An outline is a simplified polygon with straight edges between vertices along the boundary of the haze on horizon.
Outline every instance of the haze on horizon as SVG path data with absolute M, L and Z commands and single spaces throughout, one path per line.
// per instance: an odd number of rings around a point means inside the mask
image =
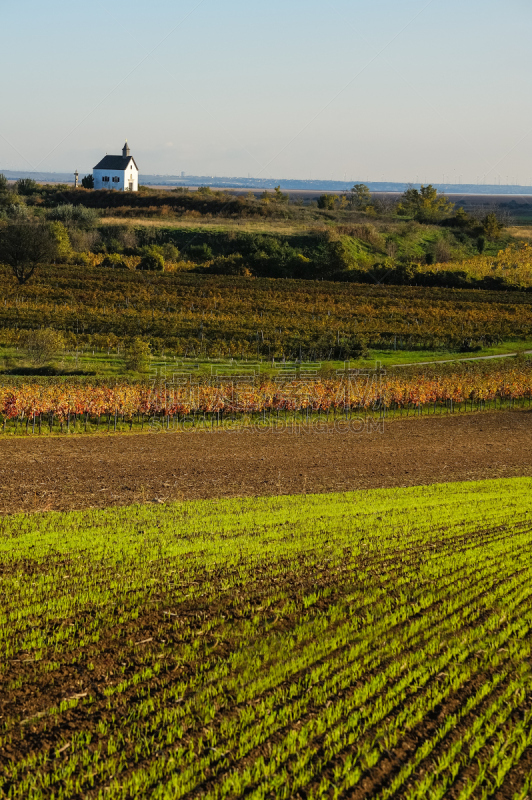
M 0 127 L 0 169 L 89 172 L 103 154 L 119 152 L 126 136 L 142 173 L 211 175 L 381 181 L 532 184 L 532 109 L 528 103 L 529 41 L 532 7 L 523 0 L 467 0 L 408 0 L 404 2 L 344 0 L 329 5 L 315 0 L 273 0 L 251 3 L 240 0 L 153 0 L 149 5 L 138 0 L 93 1 L 90 5 L 56 0 L 26 0 L 3 8 L 3 46 L 0 53 L 0 68 L 4 76 L 3 111 Z

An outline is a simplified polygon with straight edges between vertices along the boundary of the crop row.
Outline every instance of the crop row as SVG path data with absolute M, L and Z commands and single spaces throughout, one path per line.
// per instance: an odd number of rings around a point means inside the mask
M 317 360 L 348 359 L 367 347 L 401 349 L 475 346 L 510 339 L 532 337 L 529 295 L 517 292 L 494 292 L 381 286 L 377 277 L 374 285 L 337 284 L 323 281 L 298 281 L 199 276 L 187 274 L 141 275 L 124 270 L 82 269 L 67 266 L 46 268 L 22 289 L 13 290 L 12 277 L 0 266 L 0 342 L 18 344 L 27 330 L 49 327 L 64 332 L 72 348 L 104 350 L 115 348 L 133 336 L 148 340 L 156 352 L 167 350 L 180 357 L 248 358 L 253 357 Z
M 288 414 L 304 414 L 306 418 L 335 419 L 337 415 L 371 411 L 385 412 L 390 410 L 407 409 L 434 411 L 440 407 L 470 410 L 484 408 L 486 404 L 528 402 L 532 396 L 532 371 L 529 366 L 481 373 L 402 377 L 375 374 L 331 381 L 301 380 L 279 383 L 268 381 L 256 385 L 230 382 L 223 385 L 162 385 L 85 385 L 71 386 L 64 384 L 0 386 L 0 415 L 4 431 L 9 421 L 41 432 L 43 427 L 51 429 L 54 423 L 80 426 L 86 429 L 89 423 L 103 423 L 116 428 L 118 420 L 131 423 L 143 420 L 207 422 L 211 425 L 246 415 L 255 418 L 262 415 L 262 421 L 283 420 Z
M 0 662 L 5 690 L 0 700 L 0 764 L 3 795 L 13 798 L 235 797 L 327 797 L 356 790 L 371 797 L 445 797 L 493 796 L 509 789 L 530 741 L 532 675 L 530 635 L 532 628 L 530 478 L 297 498 L 257 498 L 7 518 L 0 519 L 0 564 L 3 576 L 0 627 Z

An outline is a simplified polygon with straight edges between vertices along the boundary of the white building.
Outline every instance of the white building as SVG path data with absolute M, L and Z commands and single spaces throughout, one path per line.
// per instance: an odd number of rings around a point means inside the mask
M 126 140 L 121 156 L 117 155 L 106 155 L 93 169 L 94 189 L 106 189 L 120 191 L 138 191 L 138 168 L 133 157 L 130 154 L 130 150 Z

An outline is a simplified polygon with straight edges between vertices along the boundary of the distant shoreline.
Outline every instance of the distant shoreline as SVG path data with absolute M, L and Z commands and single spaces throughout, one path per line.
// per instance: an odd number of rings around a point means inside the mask
M 193 190 L 201 186 L 208 186 L 213 189 L 230 191 L 236 193 L 273 191 L 276 186 L 280 186 L 281 191 L 296 194 L 309 193 L 314 196 L 325 193 L 339 193 L 347 191 L 357 182 L 365 183 L 372 193 L 393 194 L 402 194 L 410 185 L 419 188 L 421 184 L 415 182 L 411 184 L 398 182 L 353 180 L 349 181 L 282 179 L 270 179 L 189 175 L 185 176 L 140 174 L 140 184 L 153 188 L 168 190 L 181 187 Z M 532 186 L 457 184 L 432 182 L 432 184 L 439 191 L 449 196 L 462 196 L 532 198 Z M 41 183 L 62 183 L 73 185 L 73 173 L 53 173 L 6 170 L 0 168 L 0 172 L 11 182 L 23 178 L 32 178 Z M 80 180 L 86 172 L 80 171 Z
M 529 194 L 524 193 L 518 194 L 460 192 L 443 192 L 452 202 L 468 205 L 474 204 L 495 205 L 501 202 L 522 205 L 532 205 L 532 188 Z M 315 199 L 323 194 L 337 194 L 346 190 L 322 189 L 281 189 L 284 193 L 290 196 L 308 200 Z M 249 187 L 244 188 L 213 185 L 209 187 L 214 191 L 224 191 L 234 195 L 239 195 L 251 193 L 257 196 L 265 192 L 272 193 L 274 188 L 257 187 L 253 188 Z M 206 184 L 189 185 L 159 184 L 152 184 L 141 181 L 141 184 L 155 190 L 166 191 L 171 191 L 176 188 L 183 188 L 195 191 Z M 369 184 L 372 195 L 379 196 L 398 197 L 404 192 L 400 190 L 392 191 L 384 191 L 372 190 Z M 36 182 L 42 185 L 64 184 L 73 188 L 75 182 L 62 180 L 40 180 Z M 16 179 L 9 179 L 9 183 L 14 183 Z

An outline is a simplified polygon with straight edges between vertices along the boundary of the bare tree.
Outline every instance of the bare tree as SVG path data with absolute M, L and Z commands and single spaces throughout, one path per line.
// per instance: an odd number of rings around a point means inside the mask
M 15 277 L 20 285 L 25 284 L 32 276 L 38 264 L 53 260 L 56 248 L 48 226 L 44 224 L 30 220 L 23 220 L 9 223 L 0 228 L 0 261 L 10 266 Z

